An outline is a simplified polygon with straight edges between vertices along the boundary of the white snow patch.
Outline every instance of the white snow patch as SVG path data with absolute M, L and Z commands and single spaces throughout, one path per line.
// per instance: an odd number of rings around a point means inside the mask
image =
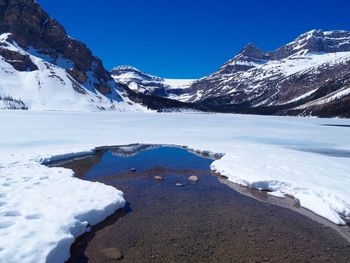
M 308 97 L 314 93 L 319 89 L 317 88 L 315 89 L 314 89 L 306 93 L 295 98 L 284 103 L 282 104 L 286 104 L 290 103 L 295 102 Z
M 71 170 L 60 168 L 48 168 L 33 160 L 20 160 L 23 162 L 2 165 L 0 172 L 1 195 L 0 200 L 0 247 L 4 249 L 0 250 L 0 262 L 63 262 L 68 259 L 70 255 L 69 250 L 76 237 L 89 230 L 89 226 L 97 224 L 118 209 L 124 206 L 125 202 L 122 193 L 114 188 L 98 183 L 93 183 L 74 178 Z
M 183 89 L 188 88 L 197 80 L 195 79 L 164 79 L 163 83 L 168 85 L 173 89 Z

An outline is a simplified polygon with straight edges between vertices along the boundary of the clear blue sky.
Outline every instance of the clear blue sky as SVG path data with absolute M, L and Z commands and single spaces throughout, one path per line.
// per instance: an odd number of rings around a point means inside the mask
M 350 0 L 344 0 L 237 0 L 97 0 L 37 0 L 49 14 L 60 22 L 71 36 L 86 43 L 95 54 L 103 60 L 107 69 L 120 65 L 132 65 L 146 72 L 163 77 L 176 78 L 198 78 L 215 71 L 226 61 L 231 58 L 245 46 L 248 42 L 252 42 L 262 49 L 271 50 L 289 42 L 302 33 L 312 29 L 341 29 L 350 30 Z

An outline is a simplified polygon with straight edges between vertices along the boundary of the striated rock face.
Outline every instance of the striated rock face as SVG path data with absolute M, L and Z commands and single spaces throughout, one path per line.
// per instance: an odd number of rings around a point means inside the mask
M 90 87 L 91 90 L 95 89 L 99 91 L 103 94 L 107 94 L 111 93 L 111 86 L 108 84 L 111 78 L 108 72 L 104 68 L 101 61 L 93 55 L 91 51 L 82 43 L 71 38 L 67 35 L 64 29 L 57 21 L 53 19 L 33 0 L 0 0 L 0 33 L 12 33 L 12 37 L 14 41 L 29 52 L 35 52 L 43 56 L 49 56 L 51 60 L 50 62 L 59 66 L 66 68 L 72 77 L 78 82 Z M 17 65 L 16 66 L 21 71 L 25 66 Z M 34 67 L 28 67 L 33 71 Z M 23 63 L 25 65 L 28 61 Z

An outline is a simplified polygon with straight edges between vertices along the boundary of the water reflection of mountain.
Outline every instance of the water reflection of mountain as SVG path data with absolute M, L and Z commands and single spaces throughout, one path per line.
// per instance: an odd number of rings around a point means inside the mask
M 154 149 L 161 147 L 160 145 L 151 145 L 137 144 L 134 144 L 130 145 L 120 146 L 113 148 L 115 147 L 113 147 L 109 149 L 112 154 L 113 155 L 119 157 L 130 157 L 134 156 L 139 153 L 143 151 Z

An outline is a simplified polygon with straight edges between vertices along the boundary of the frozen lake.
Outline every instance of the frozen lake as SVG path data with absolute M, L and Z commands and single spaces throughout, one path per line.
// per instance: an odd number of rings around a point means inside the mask
M 347 154 L 350 150 L 350 129 L 342 126 L 350 126 L 350 120 L 235 115 L 225 114 L 186 114 L 182 113 L 166 114 L 144 113 L 88 112 L 62 112 L 0 111 L 0 118 L 2 125 L 0 131 L 0 184 L 2 188 L 0 198 L 0 235 L 5 238 L 0 239 L 0 261 L 17 262 L 26 257 L 28 262 L 44 262 L 46 258 L 63 260 L 69 258 L 69 248 L 75 238 L 87 230 L 89 226 L 98 223 L 119 208 L 124 206 L 125 200 L 121 192 L 111 187 L 74 178 L 71 170 L 59 168 L 50 168 L 40 165 L 42 161 L 58 155 L 63 158 L 78 154 L 92 154 L 91 150 L 96 147 L 108 145 L 123 145 L 135 143 L 183 145 L 193 149 L 225 154 L 222 159 L 212 162 L 211 169 L 227 177 L 231 182 L 250 187 L 265 189 L 277 196 L 292 196 L 300 200 L 300 205 L 337 224 L 345 224 L 350 215 L 350 166 Z M 21 235 L 12 235 L 20 231 Z

